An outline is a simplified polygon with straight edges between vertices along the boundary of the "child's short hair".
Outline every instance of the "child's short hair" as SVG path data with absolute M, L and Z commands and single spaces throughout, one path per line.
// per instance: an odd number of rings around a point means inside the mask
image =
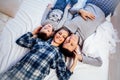
M 39 32 L 37 35 L 37 37 L 43 40 L 47 40 L 52 36 L 47 36 L 47 34 L 43 32 Z

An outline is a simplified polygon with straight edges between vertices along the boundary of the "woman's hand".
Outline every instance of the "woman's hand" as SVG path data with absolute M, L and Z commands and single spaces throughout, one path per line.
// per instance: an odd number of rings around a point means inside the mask
M 80 8 L 79 13 L 84 20 L 87 20 L 88 18 L 92 20 L 96 19 L 95 18 L 94 14 L 90 12 L 83 9 L 81 9 Z
M 42 26 L 39 26 L 33 30 L 32 34 L 35 35 L 41 30 Z
M 82 62 L 82 58 L 83 60 L 81 50 L 79 46 L 78 45 L 74 52 L 76 52 L 77 56 L 78 56 L 78 60 Z
M 71 72 L 73 72 L 75 67 L 76 67 L 78 60 L 78 55 L 75 51 L 74 54 L 75 55 L 73 59 L 73 63 L 70 69 Z

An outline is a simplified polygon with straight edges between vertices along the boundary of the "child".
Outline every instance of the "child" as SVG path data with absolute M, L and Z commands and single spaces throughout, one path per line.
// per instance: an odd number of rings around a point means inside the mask
M 71 15 L 67 13 L 69 12 L 68 11 L 70 8 L 71 7 L 76 3 L 77 3 L 78 0 L 66 0 L 68 1 L 64 0 L 57 0 L 57 1 L 54 7 L 52 9 L 52 6 L 50 4 L 48 5 L 46 10 L 44 14 L 42 19 L 41 24 L 44 25 L 48 23 L 52 24 L 55 30 L 61 28 L 59 27 L 63 27 L 62 26 L 68 17 L 69 18 L 71 18 Z M 69 17 L 67 16 L 69 15 Z
M 45 24 L 47 25 L 39 26 L 31 33 L 35 36 L 33 37 L 37 37 L 43 40 L 47 40 L 53 35 L 54 31 L 53 26 L 50 24 Z

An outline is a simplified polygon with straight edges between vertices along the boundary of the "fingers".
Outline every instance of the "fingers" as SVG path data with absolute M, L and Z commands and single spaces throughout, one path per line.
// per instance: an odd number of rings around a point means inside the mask
M 82 16 L 82 18 L 86 21 L 88 18 L 86 16 Z
M 87 17 L 92 20 L 96 19 L 94 18 L 96 17 L 92 14 L 89 14 Z
M 52 4 L 48 4 L 48 6 L 47 7 L 51 9 L 52 8 Z

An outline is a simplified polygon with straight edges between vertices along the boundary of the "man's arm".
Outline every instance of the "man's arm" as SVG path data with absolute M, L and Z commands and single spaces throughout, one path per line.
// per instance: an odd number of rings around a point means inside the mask
M 17 44 L 23 47 L 30 48 L 32 48 L 35 43 L 36 43 L 36 39 L 34 38 L 36 38 L 36 34 L 39 32 L 42 27 L 40 26 L 39 26 L 35 29 L 34 30 L 32 33 L 30 32 L 27 33 L 22 36 L 18 39 L 16 41 Z

